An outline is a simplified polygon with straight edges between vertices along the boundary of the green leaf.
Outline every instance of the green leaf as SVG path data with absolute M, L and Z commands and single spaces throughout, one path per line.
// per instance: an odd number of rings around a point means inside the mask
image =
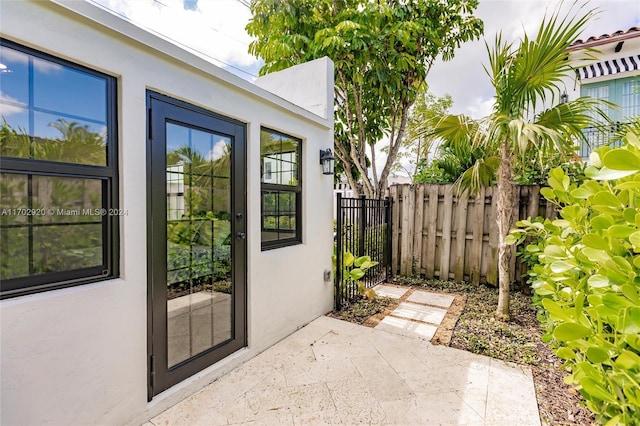
M 609 244 L 600 236 L 596 234 L 588 234 L 583 236 L 582 241 L 585 246 L 601 250 L 609 250 Z
M 354 264 L 356 267 L 360 267 L 366 262 L 370 262 L 371 260 L 370 256 L 361 256 L 355 260 Z
M 572 265 L 565 261 L 559 260 L 555 261 L 551 264 L 551 268 L 552 272 L 560 274 L 575 268 L 576 267 Z
M 351 280 L 356 281 L 360 280 L 365 274 L 365 272 L 358 268 L 355 268 L 349 271 L 349 276 Z
M 588 377 L 580 380 L 580 384 L 585 392 L 591 396 L 595 398 L 613 403 L 616 403 L 616 398 L 608 391 L 594 379 Z
M 627 334 L 624 339 L 627 344 L 635 350 L 639 352 L 640 352 L 640 335 L 636 334 Z
M 638 291 L 637 287 L 631 284 L 625 284 L 621 286 L 621 290 L 624 295 L 635 304 L 635 305 L 640 306 L 640 296 L 638 295 Z
M 628 171 L 614 170 L 604 167 L 591 176 L 587 175 L 589 177 L 596 180 L 613 180 L 623 178 L 631 175 L 637 172 L 635 171 Z
M 640 157 L 628 150 L 620 149 L 613 149 L 606 153 L 602 159 L 604 166 L 612 170 L 635 171 L 640 171 Z
M 592 346 L 587 349 L 586 354 L 587 358 L 594 363 L 601 363 L 610 359 L 610 358 L 607 352 L 599 347 Z
M 640 370 L 640 356 L 628 350 L 623 350 L 616 360 L 615 365 L 621 368 L 628 370 Z
M 635 248 L 636 248 L 640 247 L 640 231 L 637 231 L 629 235 L 629 240 L 634 247 Z
M 545 308 L 551 315 L 557 319 L 570 322 L 576 320 L 570 315 L 570 311 L 562 307 L 555 301 L 551 299 L 546 298 L 542 300 L 542 304 Z
M 352 253 L 348 252 L 345 252 L 343 258 L 343 262 L 344 266 L 348 267 L 352 265 L 355 260 L 355 258 Z
M 553 332 L 553 336 L 556 340 L 561 341 L 570 341 L 580 339 L 591 335 L 592 331 L 588 328 L 579 324 L 573 323 L 564 323 L 559 325 Z
M 597 288 L 602 288 L 607 287 L 611 284 L 610 283 L 609 279 L 602 275 L 597 274 L 590 276 L 587 281 L 590 287 Z
M 608 235 L 614 238 L 626 238 L 638 229 L 632 226 L 624 225 L 613 225 L 608 228 Z
M 636 148 L 640 149 L 640 141 L 637 135 L 632 131 L 628 131 L 625 136 L 626 141 L 627 139 L 628 144 L 633 146 Z
M 584 247 L 582 252 L 590 261 L 595 262 L 605 262 L 611 258 L 606 251 L 594 249 L 589 247 Z
M 592 218 L 591 222 L 591 226 L 593 230 L 603 230 L 608 228 L 613 225 L 614 225 L 615 221 L 612 216 L 606 214 L 602 214 Z
M 505 237 L 505 243 L 508 245 L 512 245 L 517 243 L 518 241 L 518 240 L 514 235 L 510 234 Z
M 561 347 L 556 351 L 556 355 L 560 358 L 563 359 L 568 360 L 577 359 L 576 355 L 572 349 L 568 347 Z
M 552 189 L 548 187 L 544 187 L 540 189 L 540 194 L 544 196 L 547 200 L 555 200 L 556 197 Z
M 621 206 L 620 200 L 614 195 L 608 191 L 601 191 L 593 196 L 590 200 L 591 205 L 596 206 L 603 206 L 612 207 L 616 208 Z
M 623 309 L 632 306 L 632 303 L 627 299 L 615 293 L 607 293 L 602 296 L 602 303 L 606 306 L 610 308 L 617 309 Z
M 640 308 L 634 307 L 625 309 L 626 315 L 620 318 L 621 324 L 618 330 L 620 333 L 632 335 L 636 335 L 640 334 Z

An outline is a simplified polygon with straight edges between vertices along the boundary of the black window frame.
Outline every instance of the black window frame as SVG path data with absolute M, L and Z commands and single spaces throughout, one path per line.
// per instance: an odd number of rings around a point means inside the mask
M 261 125 L 260 132 L 266 131 L 276 135 L 297 141 L 297 168 L 296 185 L 277 184 L 261 181 L 260 202 L 261 207 L 260 218 L 261 240 L 261 250 L 264 251 L 302 244 L 302 162 L 303 146 L 302 139 Z M 266 241 L 262 237 L 262 232 L 269 231 L 264 225 L 265 214 L 264 209 L 264 194 L 268 192 L 274 192 L 295 194 L 295 232 L 293 237 Z M 262 169 L 263 156 L 261 152 L 260 159 Z M 265 171 L 261 170 L 261 176 L 265 176 Z M 289 214 L 284 216 L 290 216 Z
M 103 264 L 99 266 L 33 275 L 3 280 L 0 277 L 0 299 L 3 299 L 113 279 L 119 277 L 119 204 L 118 139 L 117 106 L 117 78 L 92 69 L 28 47 L 0 37 L 0 46 L 18 51 L 27 55 L 105 80 L 106 97 L 106 126 L 107 130 L 106 147 L 106 166 L 101 166 L 77 163 L 69 163 L 35 159 L 0 156 L 0 172 L 11 174 L 99 180 L 102 185 L 102 206 L 107 212 L 102 218 L 102 236 Z M 2 206 L 7 209 L 12 206 Z

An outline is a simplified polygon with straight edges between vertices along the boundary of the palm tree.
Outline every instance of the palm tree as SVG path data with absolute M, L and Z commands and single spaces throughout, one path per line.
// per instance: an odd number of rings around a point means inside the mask
M 489 68 L 484 67 L 495 90 L 495 102 L 492 114 L 480 120 L 473 120 L 467 117 L 450 115 L 442 117 L 436 127 L 435 134 L 452 145 L 467 143 L 484 147 L 486 155 L 463 174 L 458 181 L 458 190 L 468 189 L 476 193 L 480 186 L 488 184 L 495 175 L 497 183 L 495 197 L 499 238 L 498 259 L 499 298 L 496 316 L 505 320 L 509 315 L 509 262 L 513 252 L 505 240 L 514 221 L 515 184 L 512 180 L 512 166 L 516 160 L 524 161 L 533 157 L 536 151 L 559 152 L 574 155 L 577 139 L 584 139 L 582 130 L 592 123 L 593 110 L 600 112 L 596 102 L 588 98 L 580 98 L 570 102 L 558 103 L 563 87 L 563 79 L 570 79 L 574 72 L 568 57 L 567 48 L 579 36 L 594 13 L 593 9 L 582 15 L 572 9 L 566 17 L 560 18 L 557 10 L 548 18 L 543 19 L 535 39 L 524 36 L 518 46 L 503 41 L 501 34 L 497 35 L 493 46 L 486 45 L 489 56 Z M 591 55 L 576 60 L 594 59 Z M 546 109 L 542 109 L 549 104 L 556 104 Z

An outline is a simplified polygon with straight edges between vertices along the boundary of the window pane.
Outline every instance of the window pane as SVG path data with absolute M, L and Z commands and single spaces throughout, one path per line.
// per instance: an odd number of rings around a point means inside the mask
M 0 280 L 4 280 L 19 277 L 28 276 L 29 272 L 29 260 L 28 231 L 26 227 L 9 227 L 11 228 L 0 227 Z
M 11 225 L 15 224 L 26 223 L 27 219 L 28 199 L 28 180 L 27 175 L 7 173 L 0 173 L 0 225 Z
M 281 191 L 263 191 L 262 198 L 263 211 L 262 220 L 262 241 L 273 241 L 296 238 L 296 199 L 297 195 L 295 192 Z
M 34 274 L 69 271 L 76 269 L 99 266 L 103 264 L 102 229 L 102 224 L 80 224 L 55 226 L 33 225 L 33 262 Z
M 102 207 L 103 187 L 102 181 L 97 179 L 70 178 L 43 176 L 32 176 L 32 208 L 46 211 L 44 215 L 34 215 L 32 220 L 36 223 L 63 223 L 88 222 L 101 223 L 103 217 L 100 211 Z
M 102 78 L 48 61 L 33 57 L 33 73 L 34 107 L 51 111 L 102 122 L 106 122 L 106 81 Z
M 0 101 L 4 103 L 27 105 L 29 97 L 29 70 L 28 65 L 29 59 L 28 55 L 10 48 L 4 46 L 0 46 Z M 5 110 L 1 116 L 5 117 Z
M 79 120 L 68 120 L 52 114 L 34 112 L 34 129 L 33 158 L 52 161 L 73 163 L 106 166 L 106 126 Z
M 11 105 L 0 103 L 0 110 L 2 122 L 0 124 L 0 156 L 14 157 L 19 158 L 31 158 L 31 140 L 29 136 L 29 114 L 27 109 Z
M 2 268 L 3 279 L 23 277 L 51 272 L 59 272 L 103 265 L 103 223 L 108 217 L 101 212 L 104 186 L 100 179 L 89 179 L 2 173 L 0 185 L 2 246 Z
M 622 112 L 624 117 L 636 117 L 640 115 L 640 78 L 629 81 L 623 83 L 622 92 Z
M 262 182 L 281 185 L 294 186 L 298 185 L 299 178 L 298 169 L 300 144 L 300 140 L 263 129 L 261 132 L 261 158 Z
M 0 143 L 0 155 L 9 157 L 24 158 L 105 166 L 107 161 L 106 139 L 107 135 L 107 79 L 17 51 L 3 46 L 0 55 L 0 112 L 3 137 Z

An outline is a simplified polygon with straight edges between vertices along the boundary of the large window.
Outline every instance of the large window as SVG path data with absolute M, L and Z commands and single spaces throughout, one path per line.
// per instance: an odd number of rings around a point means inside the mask
M 264 128 L 261 131 L 261 203 L 262 207 L 261 222 L 262 250 L 276 248 L 301 243 L 301 192 L 302 188 L 300 176 L 301 140 Z
M 589 96 L 596 99 L 603 100 L 611 102 L 618 107 L 612 108 L 605 104 L 601 105 L 602 110 L 610 119 L 616 123 L 623 123 L 627 122 L 631 119 L 640 115 L 640 76 L 631 77 L 581 85 L 581 96 Z M 588 141 L 588 145 L 583 142 L 581 149 L 581 156 L 586 160 L 592 150 L 600 146 L 610 144 L 620 144 L 620 141 L 616 141 L 613 136 L 617 126 L 610 128 L 601 129 L 593 128 L 586 128 L 585 133 Z M 594 112 L 594 118 L 599 121 L 604 121 L 601 117 Z
M 0 39 L 0 297 L 7 297 L 90 282 L 117 276 L 118 230 L 118 216 L 129 212 L 118 210 L 115 105 L 116 84 L 114 78 Z

